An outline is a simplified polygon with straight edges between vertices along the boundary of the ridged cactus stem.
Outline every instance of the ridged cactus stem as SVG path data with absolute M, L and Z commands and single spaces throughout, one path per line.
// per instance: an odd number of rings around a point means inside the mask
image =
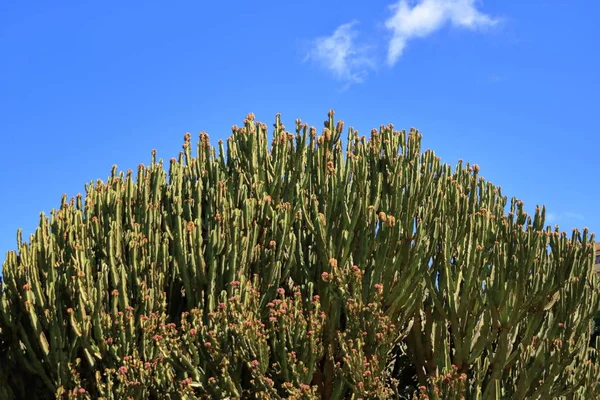
M 271 132 L 250 113 L 240 127 L 234 126 L 230 137 L 213 148 L 207 133 L 201 132 L 194 153 L 191 134 L 184 134 L 182 153 L 165 163 L 152 150 L 151 163 L 123 173 L 114 166 L 107 181 L 88 182 L 84 195 L 61 199 L 60 208 L 40 217 L 39 226 L 26 244 L 18 230 L 16 251 L 7 253 L 0 299 L 0 398 L 140 398 L 195 398 L 388 399 L 402 398 L 439 399 L 588 399 L 600 396 L 596 350 L 588 346 L 594 315 L 600 304 L 593 267 L 594 237 L 586 230 L 574 230 L 571 236 L 545 226 L 545 207 L 528 216 L 521 201 L 503 196 L 501 188 L 483 180 L 478 166 L 459 161 L 454 168 L 442 163 L 432 150 L 422 151 L 419 130 L 399 131 L 385 124 L 364 137 L 351 127 L 342 142 L 344 124 L 330 111 L 321 132 L 297 119 L 291 134 L 278 114 Z

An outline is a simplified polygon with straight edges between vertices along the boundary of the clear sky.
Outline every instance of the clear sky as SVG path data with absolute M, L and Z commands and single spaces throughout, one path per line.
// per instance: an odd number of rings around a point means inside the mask
M 433 149 L 444 161 L 454 165 L 459 158 L 480 165 L 483 177 L 503 187 L 505 195 L 521 197 L 530 211 L 538 204 L 546 204 L 551 222 L 569 232 L 575 227 L 600 231 L 598 153 L 600 146 L 599 109 L 600 33 L 597 22 L 600 8 L 598 1 L 518 0 L 321 1 L 312 0 L 207 2 L 203 1 L 53 1 L 0 2 L 0 163 L 3 173 L 0 201 L 0 261 L 16 244 L 16 228 L 22 227 L 27 238 L 38 224 L 39 213 L 59 206 L 62 193 L 74 196 L 91 180 L 107 178 L 114 163 L 123 171 L 149 161 L 154 147 L 165 160 L 178 154 L 185 133 L 209 132 L 213 145 L 230 134 L 230 127 L 251 112 L 270 126 L 279 111 L 289 127 L 297 117 L 320 129 L 329 109 L 364 135 L 381 124 L 393 123 L 397 129 L 415 127 L 422 132 L 424 147 Z

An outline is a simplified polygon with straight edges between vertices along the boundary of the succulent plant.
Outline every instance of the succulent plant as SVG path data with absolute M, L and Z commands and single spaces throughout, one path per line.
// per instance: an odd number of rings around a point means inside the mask
M 429 150 L 421 152 L 421 135 L 417 130 L 397 131 L 390 125 L 372 131 L 369 140 L 350 127 L 343 149 L 343 123 L 331 111 L 321 133 L 296 119 L 295 134 L 288 132 L 277 115 L 270 144 L 266 126 L 249 113 L 242 127 L 233 127 L 231 137 L 214 149 L 202 132 L 193 156 L 191 134 L 184 136 L 183 151 L 165 167 L 153 150 L 151 164 L 125 173 L 114 167 L 108 180 L 88 183 L 83 194 L 69 200 L 65 195 L 58 209 L 40 217 L 39 227 L 26 243 L 18 232 L 16 251 L 9 252 L 3 265 L 4 281 L 0 289 L 0 399 L 36 398 L 131 399 L 257 398 L 268 399 L 461 399 L 588 399 L 600 396 L 596 350 L 589 346 L 595 312 L 599 309 L 598 289 L 593 269 L 593 235 L 575 230 L 570 236 L 545 226 L 545 207 L 528 216 L 521 201 L 503 196 L 501 189 L 479 176 L 479 166 L 459 163 L 454 170 Z

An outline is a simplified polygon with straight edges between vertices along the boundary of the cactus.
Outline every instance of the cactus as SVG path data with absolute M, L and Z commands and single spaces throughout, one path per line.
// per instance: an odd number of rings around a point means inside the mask
M 419 131 L 396 131 L 391 124 L 372 131 L 369 140 L 350 127 L 344 152 L 342 143 L 343 123 L 330 112 L 322 133 L 296 119 L 295 134 L 288 132 L 277 114 L 270 145 L 266 126 L 249 113 L 242 127 L 233 126 L 231 138 L 212 149 L 207 133 L 202 133 L 193 156 L 191 134 L 184 135 L 183 151 L 165 167 L 153 150 L 150 164 L 125 173 L 114 167 L 108 180 L 87 183 L 84 195 L 62 199 L 60 208 L 40 217 L 39 226 L 27 244 L 18 232 L 17 251 L 8 252 L 3 267 L 5 280 L 0 289 L 0 398 L 157 399 L 232 398 L 309 399 L 471 398 L 476 399 L 589 399 L 600 395 L 595 349 L 588 346 L 599 299 L 593 268 L 593 236 L 586 230 L 567 235 L 544 226 L 545 208 L 539 208 L 529 217 L 521 201 L 504 197 L 500 189 L 480 177 L 478 166 L 460 163 L 453 170 L 429 150 L 422 152 Z

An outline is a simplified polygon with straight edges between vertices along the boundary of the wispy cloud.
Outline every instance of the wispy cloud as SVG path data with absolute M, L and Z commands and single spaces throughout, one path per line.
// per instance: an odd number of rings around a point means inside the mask
M 579 213 L 573 212 L 564 212 L 560 213 L 550 212 L 546 214 L 546 224 L 556 224 L 562 222 L 567 223 L 572 222 L 570 223 L 576 222 L 585 221 L 585 216 Z
M 392 34 L 388 47 L 387 61 L 390 66 L 394 65 L 403 52 L 409 40 L 428 36 L 448 24 L 455 27 L 474 29 L 495 25 L 498 20 L 480 12 L 476 9 L 475 0 L 426 0 L 414 1 L 400 0 L 389 7 L 394 14 L 385 21 L 385 26 Z
M 370 70 L 374 69 L 374 62 L 369 56 L 369 46 L 359 45 L 356 40 L 358 33 L 356 29 L 357 21 L 352 21 L 338 27 L 331 36 L 320 37 L 315 40 L 307 58 L 312 60 L 324 67 L 332 71 L 337 78 L 348 83 L 358 83 L 362 82 Z
M 384 44 L 387 49 L 387 62 L 390 67 L 394 65 L 401 56 L 408 42 L 413 39 L 426 37 L 448 25 L 472 30 L 495 25 L 500 21 L 477 10 L 476 5 L 477 0 L 399 0 L 388 7 L 392 14 L 384 23 L 384 28 L 392 33 L 387 43 L 385 38 L 380 38 L 380 42 L 359 43 L 358 37 L 357 20 L 340 25 L 330 36 L 320 37 L 311 42 L 311 46 L 305 61 L 310 60 L 329 70 L 339 79 L 347 83 L 346 87 L 351 84 L 363 82 L 367 75 L 376 68 L 384 54 L 377 55 L 374 51 L 378 46 Z
M 564 215 L 566 218 L 578 220 L 582 221 L 586 219 L 585 218 L 582 214 L 571 212 L 565 212 Z

